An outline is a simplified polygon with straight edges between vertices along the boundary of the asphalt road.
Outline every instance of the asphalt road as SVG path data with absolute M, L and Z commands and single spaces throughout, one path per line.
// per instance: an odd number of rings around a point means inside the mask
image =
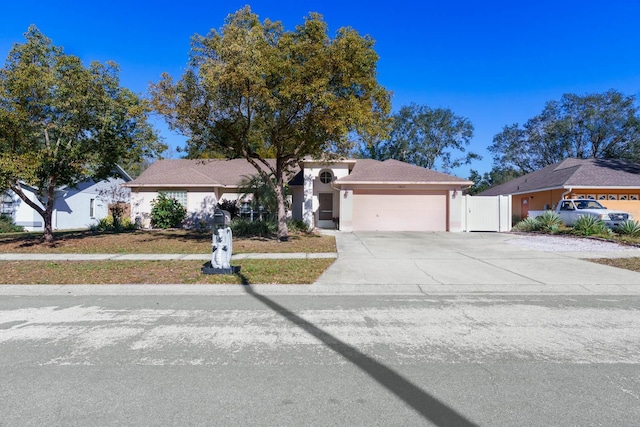
M 640 425 L 640 296 L 634 295 L 385 295 L 336 296 L 262 295 L 247 287 L 247 295 L 73 295 L 3 296 L 0 300 L 0 426 L 44 425 L 230 425 L 389 426 L 393 425 L 484 426 L 627 426 Z

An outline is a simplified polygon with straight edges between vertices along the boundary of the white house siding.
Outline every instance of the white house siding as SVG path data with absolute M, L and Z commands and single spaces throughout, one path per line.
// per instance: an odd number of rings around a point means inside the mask
M 61 192 L 61 196 L 56 200 L 53 221 L 53 228 L 59 230 L 88 228 L 89 226 L 97 224 L 99 220 L 108 216 L 108 206 L 109 200 L 101 200 L 99 197 L 100 190 L 109 191 L 113 185 L 118 186 L 125 181 L 118 179 L 107 180 L 98 183 L 90 182 L 81 183 L 77 188 L 71 188 Z M 91 200 L 94 200 L 93 216 L 91 210 Z
M 69 188 L 57 191 L 52 218 L 52 226 L 54 230 L 63 230 L 87 228 L 108 215 L 107 203 L 98 198 L 100 188 L 109 188 L 113 185 L 119 185 L 124 182 L 121 178 L 98 182 L 89 181 L 81 183 L 75 188 Z M 23 226 L 28 231 L 42 231 L 44 227 L 44 220 L 38 213 L 18 197 L 14 195 L 15 204 L 14 221 L 17 225 Z M 42 207 L 31 188 L 23 187 L 23 190 L 32 201 Z M 91 199 L 94 199 L 94 211 L 92 216 L 90 211 Z
M 353 189 L 353 207 L 352 230 L 360 231 L 448 231 L 448 191 L 428 190 L 397 190 Z
M 25 202 L 12 192 L 10 192 L 14 201 L 14 210 L 13 217 L 15 224 L 23 227 L 27 231 L 38 231 L 43 230 L 43 226 L 44 222 L 41 216 Z M 28 197 L 38 205 L 40 205 L 36 198 L 34 193 L 26 188 L 22 189 Z

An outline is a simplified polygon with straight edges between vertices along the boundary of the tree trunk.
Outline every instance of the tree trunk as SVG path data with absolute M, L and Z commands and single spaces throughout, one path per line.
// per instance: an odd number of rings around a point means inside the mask
M 54 239 L 53 235 L 52 218 L 54 203 L 54 186 L 50 186 L 48 189 L 48 199 L 44 209 L 43 209 L 31 200 L 22 190 L 22 188 L 18 182 L 14 182 L 10 187 L 11 190 L 42 217 L 44 222 L 44 233 L 42 238 L 43 242 L 52 243 Z
M 284 195 L 284 169 L 279 161 L 276 168 L 276 187 L 275 189 L 277 201 L 277 209 L 278 231 L 277 236 L 279 241 L 289 241 L 285 204 Z
M 44 222 L 44 226 L 43 241 L 47 243 L 52 243 L 54 240 L 53 234 L 52 219 L 55 201 L 55 186 L 51 183 L 48 187 L 47 201 L 44 212 L 41 212 Z
M 53 233 L 52 220 L 52 210 L 47 209 L 44 213 L 43 217 L 44 223 L 44 233 L 42 238 L 44 242 L 49 244 L 54 241 Z

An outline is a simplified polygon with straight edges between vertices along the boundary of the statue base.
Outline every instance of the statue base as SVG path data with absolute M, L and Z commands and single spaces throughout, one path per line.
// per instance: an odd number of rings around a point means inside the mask
M 211 267 L 211 263 L 208 263 L 204 266 L 203 266 L 201 270 L 202 274 L 236 274 L 240 272 L 241 266 L 231 266 L 228 268 L 219 268 Z

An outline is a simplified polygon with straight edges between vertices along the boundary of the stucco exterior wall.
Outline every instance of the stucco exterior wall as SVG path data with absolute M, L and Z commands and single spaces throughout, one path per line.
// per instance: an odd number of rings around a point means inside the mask
M 168 191 L 186 191 L 186 201 L 187 216 L 185 222 L 185 226 L 190 227 L 204 227 L 208 225 L 212 218 L 215 209 L 218 202 L 223 199 L 228 200 L 236 200 L 241 196 L 235 192 L 220 192 L 212 188 L 208 189 L 195 189 L 187 190 L 176 188 L 159 188 L 157 189 L 149 188 L 144 191 L 140 191 L 136 189 L 131 193 L 131 218 L 143 228 L 147 228 L 151 227 L 150 213 L 152 208 L 151 202 L 158 197 L 159 192 Z
M 318 217 L 319 200 L 318 195 L 321 193 L 333 193 L 333 217 L 341 217 L 341 212 L 340 191 L 333 188 L 331 183 L 322 183 L 319 178 L 321 171 L 331 171 L 335 180 L 349 175 L 349 163 L 342 163 L 340 162 L 328 165 L 320 162 L 310 162 L 304 164 L 303 173 L 304 180 L 302 210 L 302 220 L 312 228 L 314 227 L 325 228 L 333 228 L 334 224 L 333 221 L 320 221 Z
M 574 189 L 564 197 L 571 198 L 593 198 L 608 208 L 625 211 L 631 213 L 636 220 L 640 219 L 640 189 L 605 189 L 586 188 L 582 189 Z M 567 190 L 560 189 L 556 189 L 513 196 L 513 215 L 522 218 L 522 199 L 527 199 L 529 210 L 544 210 L 548 209 L 555 210 L 558 202 Z M 627 200 L 620 200 L 621 196 Z M 613 196 L 618 200 L 612 200 Z M 633 198 L 637 200 L 630 200 Z
M 463 232 L 463 222 L 464 218 L 463 205 L 463 198 L 462 191 L 458 190 L 448 190 L 448 207 L 447 209 L 449 217 L 448 218 L 448 231 L 453 232 Z

